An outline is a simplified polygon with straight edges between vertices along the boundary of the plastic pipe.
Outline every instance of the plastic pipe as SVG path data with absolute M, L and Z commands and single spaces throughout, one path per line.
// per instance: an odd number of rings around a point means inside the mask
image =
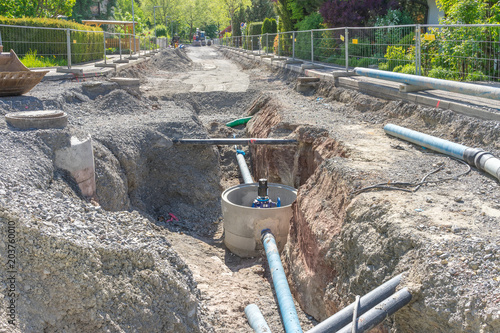
M 500 100 L 500 88 L 460 82 L 425 77 L 414 75 L 397 73 L 372 69 L 355 67 L 354 72 L 358 75 L 366 76 L 368 77 L 387 80 L 419 86 L 430 89 L 436 89 L 459 93 L 487 98 L 491 99 Z
M 297 140 L 291 139 L 279 139 L 257 138 L 215 138 L 213 139 L 175 139 L 171 142 L 178 144 L 201 144 L 224 145 L 239 145 L 262 144 L 298 144 Z
M 392 124 L 388 124 L 384 127 L 384 131 L 388 134 L 413 143 L 463 160 L 469 164 L 491 175 L 500 180 L 500 159 L 494 156 L 490 153 L 476 148 L 472 148 L 432 136 L 406 128 Z
M 241 174 L 244 182 L 246 184 L 254 183 L 253 179 L 246 163 L 244 156 L 244 152 L 240 150 L 237 150 L 236 155 Z
M 358 318 L 357 325 L 357 333 L 361 333 L 370 330 L 410 302 L 412 297 L 407 288 L 403 288 L 385 300 L 363 315 Z M 352 322 L 348 324 L 336 333 L 351 333 Z
M 402 278 L 402 274 L 401 273 L 370 292 L 364 296 L 360 298 L 358 308 L 358 316 L 362 315 L 375 306 L 390 296 L 394 293 Z M 314 327 L 306 333 L 318 333 L 335 332 L 351 322 L 353 313 L 355 306 L 355 302 L 354 302 Z
M 294 303 L 293 299 L 281 261 L 279 253 L 274 236 L 269 229 L 264 229 L 262 232 L 262 240 L 271 272 L 273 283 L 278 301 L 279 306 L 282 319 L 286 333 L 302 333 L 302 331 Z
M 245 313 L 247 317 L 248 321 L 250 325 L 256 333 L 271 333 L 271 331 L 269 327 L 257 305 L 253 304 L 249 304 L 249 305 L 245 307 Z

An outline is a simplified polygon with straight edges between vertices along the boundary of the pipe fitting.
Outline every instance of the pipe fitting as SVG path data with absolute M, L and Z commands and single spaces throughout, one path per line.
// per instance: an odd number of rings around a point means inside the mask
M 484 150 L 476 148 L 466 148 L 463 154 L 463 158 L 462 159 L 470 165 L 475 165 L 474 159 L 477 154 L 484 151 Z

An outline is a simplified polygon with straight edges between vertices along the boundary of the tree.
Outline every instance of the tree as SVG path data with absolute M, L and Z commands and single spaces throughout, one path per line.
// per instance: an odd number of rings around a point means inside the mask
M 275 16 L 273 5 L 272 1 L 268 0 L 252 0 L 251 6 L 246 9 L 245 15 L 248 22 L 261 22 L 266 18 Z
M 60 15 L 67 16 L 71 16 L 72 10 L 76 0 L 1 0 L 0 9 L 0 15 L 4 16 L 17 18 L 18 17 L 40 17 L 55 18 Z
M 105 10 L 103 11 L 101 10 L 102 6 L 100 5 L 105 1 L 101 0 L 76 0 L 75 4 L 72 10 L 72 19 L 80 23 L 83 20 L 88 19 L 92 19 L 93 15 L 91 11 L 91 7 L 97 6 L 98 12 L 96 19 L 110 19 L 113 15 L 113 10 L 117 3 L 117 0 L 111 0 L 107 1 Z
M 388 10 L 394 7 L 398 4 L 389 0 L 329 0 L 320 7 L 320 12 L 323 17 L 326 24 L 330 27 L 366 26 L 374 22 L 376 17 L 384 15 Z
M 448 24 L 472 24 L 495 23 L 500 23 L 500 5 L 498 1 L 490 0 L 437 0 L 437 4 L 440 9 L 444 11 L 445 16 L 441 23 Z
M 251 0 L 221 0 L 231 20 L 231 26 L 233 37 L 235 34 L 235 29 L 240 29 L 235 26 L 233 20 L 236 13 L 236 12 L 242 8 L 244 9 L 249 6 L 251 5 Z M 240 24 L 239 22 L 238 25 Z

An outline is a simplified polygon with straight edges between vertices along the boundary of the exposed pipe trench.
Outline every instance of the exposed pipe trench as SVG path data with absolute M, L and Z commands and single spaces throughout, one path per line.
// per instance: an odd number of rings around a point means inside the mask
M 298 141 L 294 139 L 280 139 L 258 138 L 215 138 L 211 139 L 173 139 L 172 142 L 176 144 L 189 144 L 196 145 L 194 144 L 219 145 L 239 145 L 262 144 L 272 144 L 276 145 L 291 144 L 298 144 Z
M 403 127 L 392 124 L 388 124 L 384 127 L 384 131 L 388 134 L 413 143 L 433 150 L 462 160 L 482 171 L 486 172 L 499 180 L 500 180 L 500 160 L 491 153 L 483 151 L 482 149 L 472 148 L 432 136 Z
M 379 70 L 355 67 L 354 71 L 357 75 L 403 83 L 410 85 L 412 85 L 426 89 L 436 89 L 453 92 L 482 97 L 491 99 L 500 100 L 500 88 L 496 88 L 489 86 L 484 86 L 475 84 L 451 81 L 413 75 L 397 73 Z
M 389 297 L 394 293 L 402 278 L 402 274 L 401 273 L 370 292 L 359 299 L 358 316 L 362 315 L 384 300 Z M 341 329 L 352 321 L 353 312 L 356 304 L 354 302 L 325 320 L 308 331 L 306 333 L 319 333 L 336 332 Z

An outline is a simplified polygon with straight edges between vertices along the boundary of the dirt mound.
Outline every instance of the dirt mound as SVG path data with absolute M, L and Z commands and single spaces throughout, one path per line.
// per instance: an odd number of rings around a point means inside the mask
M 177 72 L 190 70 L 193 66 L 192 60 L 186 55 L 186 51 L 184 49 L 176 48 L 177 49 L 167 48 L 169 49 L 164 49 L 158 54 L 157 54 L 151 58 L 150 63 L 155 69 L 162 70 L 172 72 Z

